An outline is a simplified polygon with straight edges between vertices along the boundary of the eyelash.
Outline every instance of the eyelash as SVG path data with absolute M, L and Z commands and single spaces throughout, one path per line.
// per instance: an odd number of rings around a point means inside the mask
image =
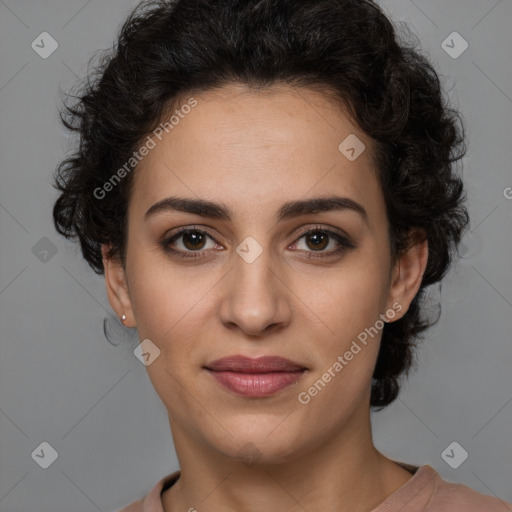
M 335 239 L 341 246 L 337 249 L 326 252 L 324 251 L 306 251 L 315 255 L 308 258 L 319 258 L 332 257 L 340 254 L 346 250 L 357 247 L 351 241 L 339 234 L 327 229 L 313 228 L 302 232 L 298 236 L 297 241 L 304 237 L 313 233 L 319 233 L 327 235 Z M 202 258 L 205 250 L 189 251 L 183 252 L 170 248 L 170 244 L 186 234 L 195 233 L 206 235 L 218 243 L 213 236 L 206 231 L 194 228 L 184 228 L 169 237 L 160 243 L 165 252 L 175 255 L 181 258 L 195 259 Z

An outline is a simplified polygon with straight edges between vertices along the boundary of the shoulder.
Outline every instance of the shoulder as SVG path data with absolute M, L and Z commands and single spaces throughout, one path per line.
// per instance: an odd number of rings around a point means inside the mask
M 465 485 L 444 480 L 438 475 L 435 485 L 434 491 L 424 512 L 508 512 L 512 512 L 512 504 L 504 501 L 496 497 L 480 493 Z
M 163 512 L 161 497 L 163 491 L 164 491 L 173 485 L 179 478 L 181 473 L 179 470 L 165 476 L 157 482 L 151 490 L 143 498 L 133 502 L 121 509 L 116 510 L 115 512 L 143 512 L 147 511 L 158 512 Z
M 402 463 L 396 462 L 413 473 L 413 477 L 400 488 L 393 493 L 389 498 L 372 512 L 389 512 L 397 510 L 404 512 L 512 512 L 512 503 L 506 502 L 498 497 L 480 493 L 466 485 L 445 480 L 433 467 L 427 464 L 420 467 L 416 466 L 407 466 Z

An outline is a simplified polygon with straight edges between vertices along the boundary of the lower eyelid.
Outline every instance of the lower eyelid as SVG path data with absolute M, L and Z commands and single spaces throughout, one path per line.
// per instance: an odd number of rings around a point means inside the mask
M 211 249 L 206 249 L 202 248 L 195 251 L 191 250 L 178 250 L 171 248 L 171 244 L 175 245 L 177 241 L 184 236 L 193 232 L 201 233 L 207 237 L 213 242 L 217 245 L 220 245 L 212 235 L 205 231 L 197 229 L 189 229 L 180 231 L 165 239 L 162 243 L 163 249 L 176 254 L 199 254 L 206 251 L 213 250 Z
M 339 257 L 346 252 L 351 249 L 355 248 L 355 245 L 346 238 L 336 234 L 337 233 L 330 234 L 327 232 L 323 231 L 321 232 L 326 234 L 337 242 L 337 246 L 333 249 L 316 251 L 307 249 L 303 250 L 299 249 L 298 252 L 307 254 L 308 259 L 312 259 L 315 258 L 319 259 L 324 258 L 332 258 Z M 293 245 L 298 244 L 301 238 L 307 236 L 307 232 L 306 235 L 301 235 Z

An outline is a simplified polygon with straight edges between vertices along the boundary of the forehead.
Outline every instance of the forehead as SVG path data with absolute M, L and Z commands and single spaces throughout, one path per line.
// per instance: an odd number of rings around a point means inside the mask
M 138 165 L 135 174 L 130 209 L 140 216 L 154 203 L 168 196 L 197 197 L 229 203 L 234 211 L 246 211 L 252 205 L 251 215 L 267 207 L 275 211 L 285 200 L 338 193 L 368 205 L 367 211 L 379 206 L 380 188 L 376 178 L 372 142 L 347 116 L 339 104 L 329 97 L 316 90 L 286 86 L 277 86 L 264 90 L 253 90 L 237 85 L 229 85 L 217 90 L 203 92 L 183 97 L 162 119 L 163 124 L 174 115 L 173 124 L 164 125 L 158 138 L 150 134 L 156 144 Z M 181 108 L 191 102 L 191 97 L 196 102 L 194 108 Z

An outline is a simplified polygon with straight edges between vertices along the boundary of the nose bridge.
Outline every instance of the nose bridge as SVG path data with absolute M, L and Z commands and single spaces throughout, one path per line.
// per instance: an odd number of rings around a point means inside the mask
M 233 260 L 233 269 L 229 277 L 221 309 L 221 315 L 223 323 L 238 326 L 241 330 L 254 335 L 262 332 L 271 325 L 286 323 L 289 319 L 290 310 L 285 287 L 278 275 L 280 265 L 273 261 L 272 253 L 269 248 L 263 247 L 253 236 L 248 236 L 236 247 L 236 254 Z

